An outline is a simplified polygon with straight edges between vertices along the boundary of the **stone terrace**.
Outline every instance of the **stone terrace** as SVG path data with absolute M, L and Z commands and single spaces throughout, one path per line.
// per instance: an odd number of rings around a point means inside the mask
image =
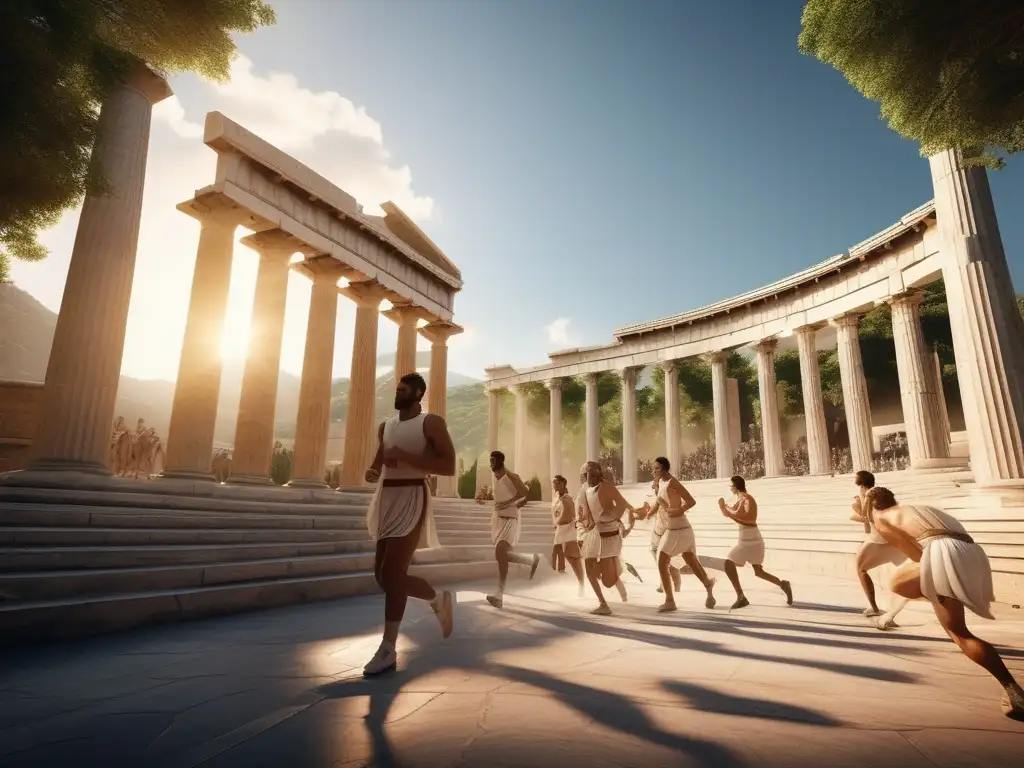
M 400 671 L 391 678 L 364 682 L 358 672 L 377 644 L 382 612 L 380 596 L 299 606 L 85 640 L 69 647 L 14 651 L 0 673 L 0 762 L 7 768 L 57 765 L 174 768 L 377 766 L 640 766 L 775 767 L 814 765 L 889 768 L 1010 768 L 1024 753 L 1024 724 L 1010 722 L 998 712 L 998 686 L 949 644 L 924 604 L 912 604 L 901 617 L 902 630 L 886 634 L 873 630 L 859 614 L 863 600 L 855 586 L 834 577 L 792 574 L 797 603 L 787 608 L 777 591 L 743 573 L 753 605 L 744 611 L 704 610 L 695 579 L 685 579 L 680 612 L 667 618 L 654 613 L 653 572 L 639 562 L 646 584 L 629 583 L 630 604 L 611 603 L 615 616 L 600 619 L 587 614 L 592 600 L 577 601 L 569 579 L 544 572 L 534 583 L 513 586 L 500 613 L 482 600 L 490 581 L 459 588 L 456 632 L 445 642 L 425 605 L 411 603 L 400 644 Z M 983 635 L 998 644 L 1018 676 L 1024 675 L 1024 624 L 1018 612 L 999 610 L 997 622 L 972 622 Z

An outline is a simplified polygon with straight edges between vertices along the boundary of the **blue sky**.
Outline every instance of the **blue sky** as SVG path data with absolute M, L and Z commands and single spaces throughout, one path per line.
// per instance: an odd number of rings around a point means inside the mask
M 278 0 L 278 25 L 239 39 L 239 48 L 257 74 L 290 73 L 304 90 L 341 94 L 380 125 L 389 166 L 409 169 L 408 189 L 432 202 L 422 226 L 463 270 L 466 287 L 456 300 L 456 320 L 471 329 L 463 347 L 453 347 L 453 368 L 478 377 L 487 363 L 540 364 L 553 348 L 610 341 L 615 326 L 669 315 L 770 282 L 844 250 L 893 222 L 932 196 L 927 162 L 879 119 L 877 105 L 862 98 L 838 72 L 796 51 L 802 2 L 796 0 L 699 2 L 660 0 Z M 1024 165 L 1011 160 L 1009 168 L 991 176 L 1006 249 L 1017 287 L 1024 286 L 1024 219 L 1014 215 L 1024 201 Z M 205 110 L 221 108 L 216 91 L 190 76 L 172 82 L 187 121 L 201 122 Z M 348 167 L 318 138 L 297 155 L 348 190 L 355 183 L 334 178 Z M 152 153 L 183 151 L 185 138 L 155 124 Z M 339 353 L 336 370 L 347 369 L 347 358 Z M 392 336 L 382 331 L 382 352 Z M 166 309 L 168 324 L 179 312 Z

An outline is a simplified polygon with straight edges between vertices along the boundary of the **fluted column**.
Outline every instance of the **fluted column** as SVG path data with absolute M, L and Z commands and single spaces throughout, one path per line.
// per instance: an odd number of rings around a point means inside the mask
M 562 472 L 562 396 L 563 392 L 562 379 L 554 378 L 547 381 L 545 385 L 549 391 L 550 404 L 549 415 L 549 438 L 550 472 L 552 478 Z
M 270 230 L 243 238 L 241 242 L 260 254 L 253 310 L 251 339 L 243 376 L 231 471 L 230 482 L 242 484 L 271 484 L 270 467 L 273 450 L 275 417 L 290 259 L 297 246 L 283 230 Z
M 636 483 L 637 464 L 636 449 L 636 386 L 638 369 L 630 367 L 619 370 L 622 389 L 622 453 L 623 471 L 621 480 L 623 484 L 631 484 Z
M 597 383 L 598 374 L 594 373 L 584 374 L 586 396 L 585 409 L 586 443 L 586 461 L 599 461 L 601 449 Z
M 947 465 L 949 456 L 948 442 L 941 434 L 941 420 L 934 378 L 931 374 L 930 354 L 926 346 L 920 321 L 920 307 L 923 297 L 920 293 L 912 292 L 891 298 L 893 332 L 904 422 L 912 468 L 924 468 Z
M 350 375 L 350 383 L 346 421 L 341 479 L 341 487 L 356 487 L 364 484 L 364 475 L 372 460 L 377 448 L 375 411 L 376 395 L 377 342 L 379 323 L 379 306 L 388 293 L 381 285 L 371 281 L 351 283 L 339 292 L 356 303 L 356 313 Z
M 221 346 L 228 296 L 236 230 L 241 220 L 239 209 L 223 208 L 199 213 L 193 206 L 183 205 L 178 209 L 199 219 L 201 226 L 189 307 L 169 427 L 164 477 L 213 480 L 212 461 L 214 432 L 219 402 L 223 360 Z
M 401 377 L 417 370 L 417 325 L 420 319 L 426 319 L 423 310 L 416 306 L 399 304 L 384 312 L 384 316 L 396 323 L 398 327 L 398 336 L 394 370 L 396 383 Z
M 316 488 L 328 488 L 324 475 L 331 406 L 331 397 L 338 301 L 338 280 L 343 272 L 340 263 L 329 258 L 309 261 L 310 269 L 315 269 L 309 309 L 304 357 L 300 388 L 294 448 L 292 480 L 287 484 L 293 487 Z
M 488 436 L 487 449 L 489 453 L 499 449 L 498 446 L 500 423 L 501 419 L 500 412 L 500 393 L 499 389 L 493 388 L 487 389 L 488 399 Z
M 152 105 L 172 94 L 165 80 L 144 67 L 137 66 L 121 84 L 112 89 L 101 107 L 91 162 L 109 187 L 104 194 L 87 194 L 82 208 L 50 354 L 39 411 L 43 415 L 33 441 L 31 470 L 54 470 L 109 474 L 110 441 L 134 271 L 150 132 Z
M 949 150 L 930 157 L 940 247 L 957 371 L 970 450 L 970 463 L 976 483 L 982 484 L 1024 479 L 1024 326 L 1019 313 L 985 169 L 964 163 L 972 154 L 959 150 Z
M 434 321 L 419 329 L 419 333 L 431 343 L 430 366 L 427 387 L 427 411 L 446 419 L 448 352 L 448 339 L 464 331 L 463 327 L 444 321 Z M 436 480 L 436 495 L 443 497 L 457 497 L 458 476 L 438 476 Z
M 937 348 L 933 348 L 932 355 L 932 372 L 935 378 L 935 386 L 939 411 L 941 432 L 947 443 L 951 443 L 951 428 L 942 377 L 942 365 Z
M 762 439 L 764 448 L 765 472 L 767 478 L 784 475 L 784 464 L 780 425 L 775 367 L 775 357 L 778 340 L 773 338 L 761 341 L 757 346 L 759 395 L 761 415 Z
M 831 470 L 830 452 L 827 425 L 825 420 L 823 399 L 820 378 L 820 371 L 816 343 L 817 326 L 806 326 L 795 330 L 798 344 L 801 379 L 810 474 L 829 474 Z
M 509 464 L 520 474 L 528 471 L 526 466 L 528 429 L 527 392 L 523 387 L 518 385 L 508 387 L 514 396 L 515 412 L 513 449 L 514 455 Z
M 665 431 L 665 446 L 666 456 L 670 463 L 672 473 L 680 478 L 682 456 L 681 451 L 681 431 L 678 375 L 678 368 L 674 360 L 664 362 L 660 364 L 664 377 Z
M 837 332 L 837 349 L 852 462 L 854 471 L 871 470 L 873 456 L 872 417 L 859 340 L 859 315 L 847 314 L 831 321 Z
M 716 453 L 716 469 L 718 478 L 728 478 L 732 476 L 734 455 L 729 426 L 728 405 L 727 362 L 730 354 L 727 350 L 709 354 L 706 358 L 711 367 Z

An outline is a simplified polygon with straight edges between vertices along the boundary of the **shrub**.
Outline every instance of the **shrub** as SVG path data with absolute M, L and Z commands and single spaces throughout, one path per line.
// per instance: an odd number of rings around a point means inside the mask
M 541 483 L 538 477 L 535 475 L 526 483 L 528 490 L 527 501 L 538 501 L 542 500 L 542 490 Z
M 468 470 L 459 473 L 457 485 L 457 491 L 460 498 L 467 499 L 475 498 L 476 490 L 476 480 L 478 464 L 475 460 Z

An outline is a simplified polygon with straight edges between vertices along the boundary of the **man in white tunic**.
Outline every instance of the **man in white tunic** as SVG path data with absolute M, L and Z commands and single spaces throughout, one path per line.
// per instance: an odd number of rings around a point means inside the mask
M 567 490 L 567 479 L 561 475 L 556 475 L 552 482 L 553 491 L 552 518 L 554 533 L 552 556 L 552 568 L 555 568 L 560 555 L 567 560 L 578 581 L 579 596 L 583 596 L 584 586 L 584 575 L 576 528 L 576 513 L 572 497 Z
M 863 612 L 864 616 L 875 620 L 877 627 L 882 631 L 896 628 L 895 617 L 908 603 L 907 599 L 896 596 L 888 612 L 883 615 L 876 602 L 874 585 L 868 571 L 887 564 L 898 566 L 908 559 L 902 552 L 890 544 L 875 529 L 873 522 L 868 515 L 866 496 L 875 485 L 874 475 L 870 472 L 863 470 L 856 473 L 855 478 L 858 493 L 851 506 L 852 512 L 851 519 L 862 524 L 867 535 L 856 556 L 856 564 L 858 577 L 870 606 Z
M 965 607 L 983 618 L 993 619 L 990 606 L 994 599 L 991 566 L 983 549 L 977 544 L 958 520 L 938 508 L 919 505 L 899 504 L 889 489 L 877 487 L 868 492 L 866 500 L 877 531 L 886 541 L 900 550 L 908 559 L 893 575 L 891 588 L 894 593 L 909 600 L 925 598 L 930 601 L 940 625 L 965 655 L 992 675 L 1005 690 L 1000 704 L 1004 714 L 1014 719 L 1024 720 L 1024 691 L 1008 670 L 994 647 L 971 633 L 965 622 Z
M 622 516 L 628 511 L 631 517 L 635 515 L 634 510 L 612 483 L 605 481 L 599 463 L 587 462 L 587 485 L 582 495 L 583 507 L 581 514 L 585 530 L 582 547 L 587 577 L 600 604 L 592 613 L 596 615 L 610 615 L 611 611 L 606 602 L 601 589 L 602 583 L 606 589 L 620 584 L 622 539 L 620 523 Z
M 377 652 L 364 668 L 364 676 L 373 676 L 397 669 L 396 643 L 408 596 L 428 601 L 438 618 L 444 638 L 449 637 L 453 629 L 453 599 L 450 591 L 438 593 L 423 579 L 408 573 L 416 548 L 439 548 L 431 506 L 431 496 L 427 486 L 427 475 L 451 476 L 455 474 L 456 460 L 453 444 L 444 419 L 434 414 L 422 413 L 421 402 L 427 386 L 419 374 L 411 373 L 401 378 L 397 384 L 394 403 L 397 414 L 379 425 L 377 453 L 365 476 L 365 480 L 378 486 L 368 512 L 368 531 L 376 543 L 374 572 L 376 580 L 385 593 L 385 622 L 382 642 Z
M 527 503 L 529 491 L 518 475 L 509 471 L 504 464 L 506 456 L 500 451 L 493 451 L 490 455 L 490 464 L 492 471 L 493 504 L 491 518 L 491 532 L 499 574 L 497 594 L 487 596 L 487 601 L 496 608 L 502 608 L 509 562 L 531 566 L 529 578 L 533 579 L 540 561 L 539 554 L 527 555 L 513 552 L 521 533 L 520 509 Z
M 697 504 L 695 500 L 678 479 L 671 475 L 669 460 L 664 457 L 657 457 L 654 464 L 656 475 L 656 499 L 653 506 L 645 505 L 642 515 L 648 518 L 656 514 L 655 526 L 661 530 L 656 555 L 665 600 L 658 612 L 672 612 L 677 610 L 673 592 L 674 581 L 670 563 L 672 557 L 680 555 L 706 590 L 705 608 L 714 608 L 716 602 L 712 592 L 716 581 L 708 576 L 697 556 L 694 531 L 685 514 Z
M 737 609 L 749 606 L 738 577 L 737 566 L 751 565 L 756 576 L 777 586 L 783 591 L 787 599 L 787 604 L 792 605 L 793 599 L 790 582 L 782 580 L 764 570 L 765 544 L 757 525 L 757 516 L 758 512 L 756 500 L 746 490 L 744 477 L 732 476 L 730 489 L 737 499 L 734 505 L 729 505 L 720 497 L 718 503 L 722 514 L 737 523 L 739 530 L 739 541 L 729 552 L 725 564 L 725 571 L 736 592 L 737 598 L 732 608 Z

